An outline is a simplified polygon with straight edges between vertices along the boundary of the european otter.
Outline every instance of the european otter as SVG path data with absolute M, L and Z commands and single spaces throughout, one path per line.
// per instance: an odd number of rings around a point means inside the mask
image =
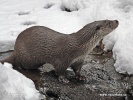
M 66 83 L 70 81 L 65 77 L 66 70 L 69 66 L 70 67 L 74 70 L 76 77 L 82 80 L 84 77 L 80 75 L 80 71 L 86 56 L 98 43 L 103 37 L 113 31 L 118 25 L 119 24 L 117 20 L 103 20 L 99 21 L 96 21 L 86 25 L 82 29 L 75 33 L 69 34 L 63 34 L 43 26 L 34 26 L 27 29 L 20 33 L 17 39 L 15 44 L 14 51 L 11 56 L 1 62 L 1 63 L 8 62 L 17 67 L 17 66 L 28 69 L 35 69 L 41 66 L 46 63 L 49 63 L 53 65 L 57 74 L 59 77 L 59 81 Z

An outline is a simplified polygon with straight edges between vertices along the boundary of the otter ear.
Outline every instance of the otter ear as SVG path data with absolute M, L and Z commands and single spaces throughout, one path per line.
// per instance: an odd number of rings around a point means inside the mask
M 96 27 L 96 30 L 100 30 L 101 28 L 100 24 L 99 26 Z

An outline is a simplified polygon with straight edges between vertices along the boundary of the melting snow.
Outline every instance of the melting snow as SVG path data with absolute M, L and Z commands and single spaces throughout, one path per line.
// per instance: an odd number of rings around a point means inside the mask
M 114 65 L 116 69 L 116 71 L 120 73 L 124 73 L 133 74 L 133 40 L 133 27 L 132 29 L 133 23 L 133 0 L 27 0 L 0 0 L 0 52 L 8 51 L 13 49 L 16 37 L 17 37 L 20 32 L 29 27 L 36 25 L 41 25 L 46 26 L 52 29 L 62 33 L 69 34 L 77 31 L 83 27 L 85 25 L 96 20 L 110 19 L 111 20 L 119 20 L 119 27 L 114 31 L 104 38 L 103 42 L 105 45 L 105 50 L 109 49 L 114 51 L 113 52 L 113 56 L 115 60 L 115 64 Z M 23 87 L 20 85 L 21 88 L 17 87 L 14 87 L 18 85 L 11 85 L 10 81 L 12 81 L 10 77 L 11 76 L 19 80 L 15 80 L 17 81 L 21 81 L 19 77 L 25 77 L 21 75 L 21 74 L 16 77 L 16 74 L 20 74 L 15 71 L 11 68 L 5 67 L 7 65 L 0 65 L 1 69 L 0 76 L 0 80 L 1 84 L 0 85 L 1 88 L 0 92 L 5 91 L 6 91 L 4 87 L 7 87 L 11 89 L 11 90 L 14 94 L 19 93 L 18 91 Z M 32 82 L 29 80 L 29 84 L 34 87 Z M 27 78 L 24 78 L 24 80 L 28 80 Z M 30 89 L 30 85 L 28 85 L 27 88 L 29 87 Z M 13 90 L 13 87 L 17 89 Z M 11 74 L 12 72 L 12 75 L 8 75 Z M 7 75 L 4 74 L 6 73 Z M 6 86 L 3 85 L 5 84 Z M 5 100 L 7 99 L 2 99 Z

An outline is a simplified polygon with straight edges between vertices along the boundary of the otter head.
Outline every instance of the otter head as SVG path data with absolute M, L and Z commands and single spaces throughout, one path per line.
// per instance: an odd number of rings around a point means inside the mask
M 103 20 L 101 21 L 96 21 L 94 22 L 96 26 L 96 31 L 95 35 L 96 35 L 103 38 L 103 37 L 111 32 L 118 27 L 119 23 L 117 20 Z

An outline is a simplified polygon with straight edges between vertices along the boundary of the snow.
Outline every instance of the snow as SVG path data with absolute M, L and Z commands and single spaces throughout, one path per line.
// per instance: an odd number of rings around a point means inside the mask
M 85 25 L 96 20 L 101 20 L 106 19 L 115 20 L 117 19 L 120 23 L 118 28 L 104 38 L 103 42 L 105 45 L 105 50 L 109 49 L 113 51 L 113 57 L 115 60 L 115 64 L 114 64 L 116 71 L 120 73 L 124 73 L 133 74 L 133 55 L 132 50 L 133 52 L 133 27 L 132 29 L 133 23 L 133 1 L 131 0 L 27 0 L 0 0 L 0 52 L 4 52 L 9 50 L 13 50 L 14 45 L 16 38 L 20 32 L 27 28 L 35 25 L 39 25 L 46 26 L 52 29 L 62 33 L 69 34 L 77 31 L 83 27 Z M 0 74 L 1 78 L 2 74 Z M 6 68 L 5 71 L 7 70 Z
M 34 85 L 33 81 L 27 78 L 23 75 L 17 71 L 13 69 L 12 70 L 12 65 L 8 63 L 4 63 L 3 66 L 0 62 L 0 99 L 3 100 L 39 100 L 39 94 L 40 96 L 39 92 L 35 89 L 35 85 Z

